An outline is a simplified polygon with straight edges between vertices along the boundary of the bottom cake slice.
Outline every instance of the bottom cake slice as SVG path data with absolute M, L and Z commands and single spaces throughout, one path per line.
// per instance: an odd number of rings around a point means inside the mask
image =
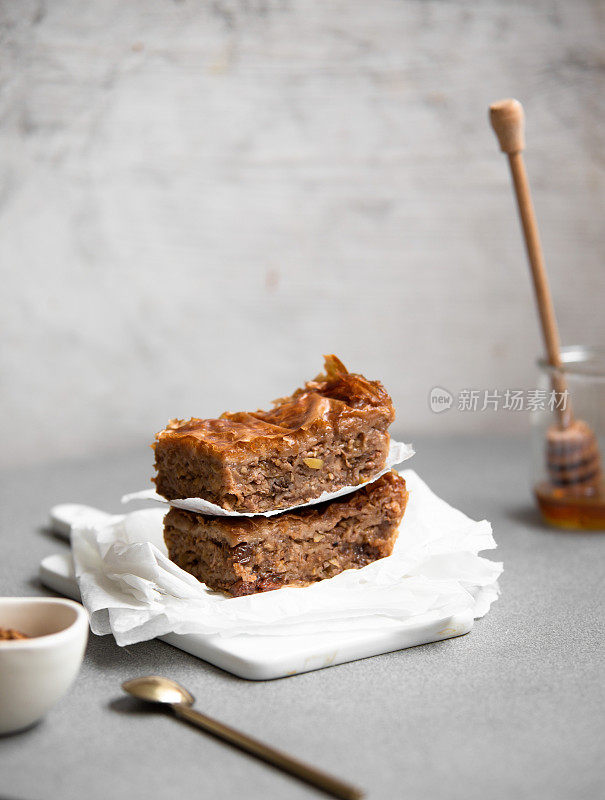
M 276 589 L 286 585 L 302 586 L 331 577 L 347 569 L 361 567 L 391 554 L 408 498 L 405 480 L 392 471 L 355 492 L 338 499 L 270 517 L 231 517 L 207 516 L 171 507 L 164 520 L 164 536 L 170 559 L 209 587 L 236 596 Z

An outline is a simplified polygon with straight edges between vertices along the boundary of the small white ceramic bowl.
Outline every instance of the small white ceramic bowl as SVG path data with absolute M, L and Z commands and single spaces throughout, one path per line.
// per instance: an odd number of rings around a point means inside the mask
M 0 641 L 0 734 L 18 731 L 36 722 L 65 694 L 79 671 L 87 641 L 89 628 L 87 612 L 82 605 L 67 599 L 36 597 L 25 598 L 13 597 L 0 597 L 0 627 L 15 629 L 33 638 Z

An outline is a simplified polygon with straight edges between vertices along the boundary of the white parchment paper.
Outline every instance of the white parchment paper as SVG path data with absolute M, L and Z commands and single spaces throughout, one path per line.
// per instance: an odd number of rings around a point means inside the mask
M 472 609 L 476 618 L 484 615 L 498 595 L 497 580 L 503 565 L 478 556 L 481 551 L 497 547 L 488 521 L 475 522 L 436 496 L 412 469 L 400 473 L 407 481 L 410 498 L 393 555 L 357 570 L 350 570 L 305 588 L 287 588 L 233 599 L 211 591 L 168 559 L 163 541 L 162 524 L 165 509 L 151 508 L 113 517 L 104 524 L 83 521 L 72 531 L 72 551 L 83 602 L 91 616 L 91 629 L 97 634 L 113 633 L 118 645 L 126 645 L 170 633 L 236 635 L 281 635 L 391 627 L 422 613 L 439 610 L 445 615 Z
M 342 496 L 358 490 L 360 485 L 344 487 L 334 492 L 324 492 L 315 499 L 300 505 L 264 512 L 246 512 L 230 511 L 210 502 L 200 498 L 194 498 L 176 499 L 169 501 L 152 489 L 144 490 L 122 496 L 122 502 L 127 503 L 134 500 L 150 500 L 207 515 L 242 517 L 263 516 L 268 517 L 303 507 L 313 505 Z M 375 481 L 395 466 L 412 457 L 415 452 L 411 445 L 391 440 L 385 468 L 362 485 L 366 485 Z

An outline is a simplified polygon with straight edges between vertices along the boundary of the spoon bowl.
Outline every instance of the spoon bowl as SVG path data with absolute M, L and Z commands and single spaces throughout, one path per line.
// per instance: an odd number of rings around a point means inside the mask
M 194 697 L 183 687 L 176 682 L 167 678 L 158 676 L 145 676 L 126 681 L 122 684 L 122 688 L 128 693 L 142 701 L 173 705 L 178 704 L 189 706 L 193 705 L 194 701 Z

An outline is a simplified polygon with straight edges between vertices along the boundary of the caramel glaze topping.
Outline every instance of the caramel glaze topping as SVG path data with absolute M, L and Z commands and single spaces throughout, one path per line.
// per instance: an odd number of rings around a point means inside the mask
M 218 419 L 171 420 L 165 429 L 156 435 L 157 440 L 181 438 L 185 437 L 212 445 L 213 449 L 226 450 L 238 444 L 250 443 L 260 440 L 280 439 L 294 443 L 298 432 L 319 432 L 329 427 L 337 430 L 346 428 L 347 421 L 362 415 L 376 415 L 377 424 L 385 430 L 395 417 L 391 399 L 380 382 L 368 380 L 361 375 L 350 373 L 335 355 L 326 355 L 325 360 L 325 374 L 321 374 L 288 397 L 275 400 L 272 409 L 268 411 L 225 413 Z

